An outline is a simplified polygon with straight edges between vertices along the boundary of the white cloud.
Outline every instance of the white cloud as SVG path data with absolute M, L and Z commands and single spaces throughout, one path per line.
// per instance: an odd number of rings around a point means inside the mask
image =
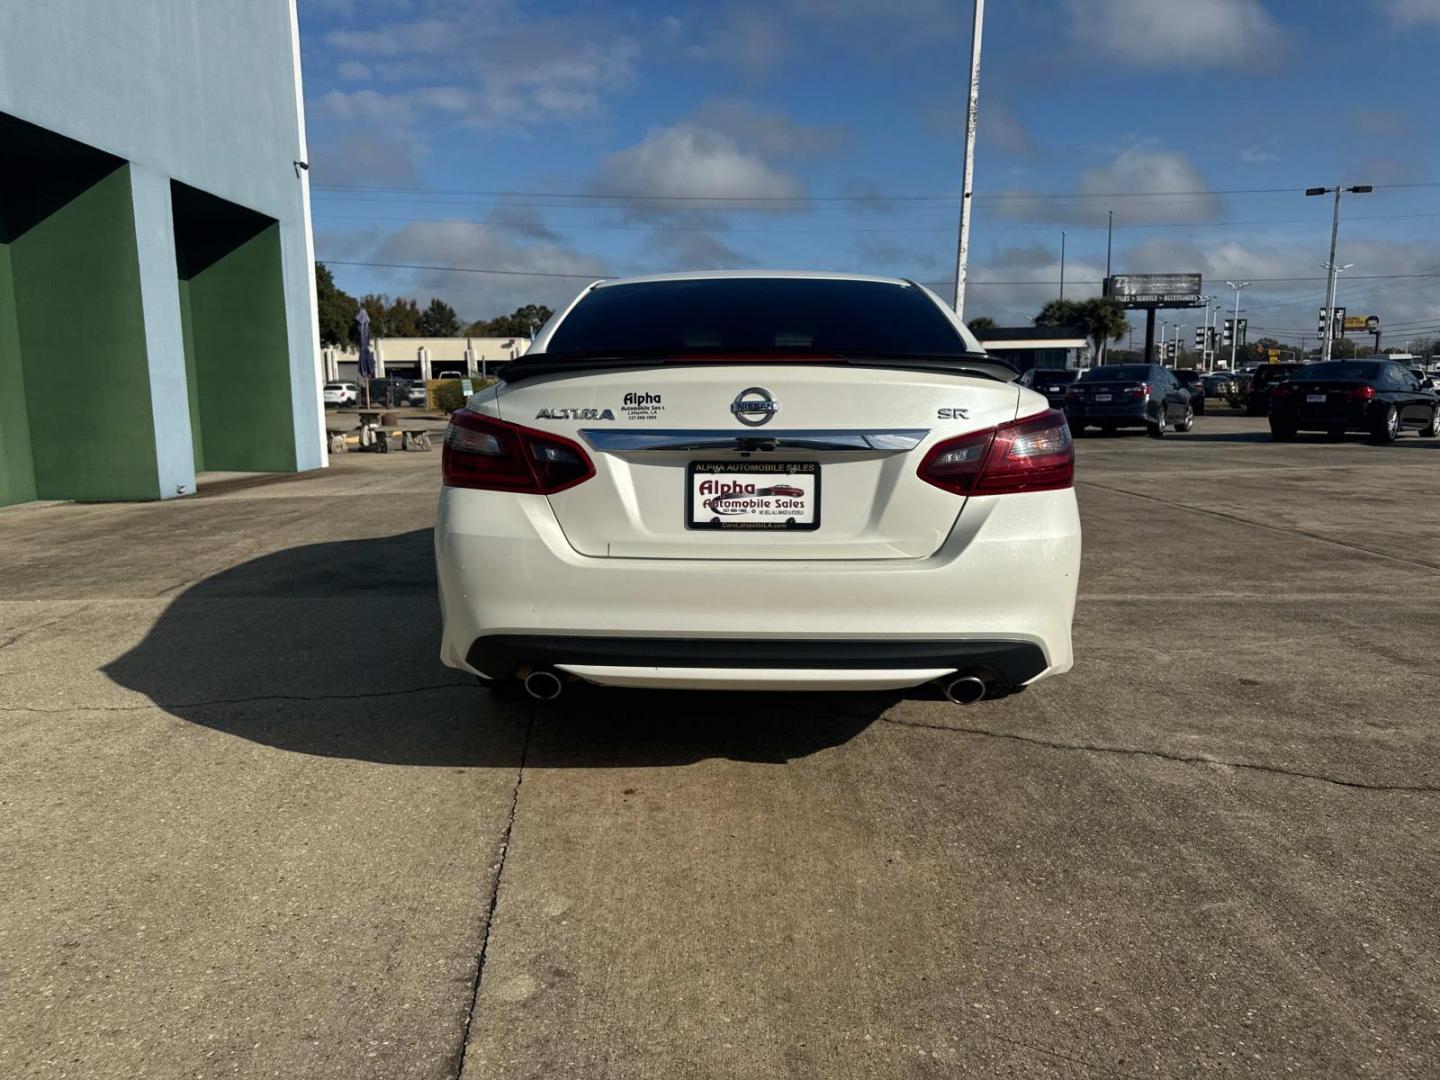
M 1272 59 L 1285 43 L 1283 34 L 1259 0 L 1194 0 L 1178 2 L 1163 0 L 1063 0 L 1068 9 L 1070 36 L 1091 55 L 1141 66 L 1172 69 L 1178 67 L 1201 68 L 1248 65 L 1262 58 Z
M 313 182 L 322 185 L 410 185 L 417 182 L 419 165 L 425 154 L 424 147 L 410 136 L 373 130 L 345 132 L 336 136 L 318 138 L 311 148 L 310 163 Z
M 488 268 L 535 272 L 537 276 L 505 276 L 438 270 L 371 271 L 387 281 L 386 289 L 393 293 L 413 296 L 423 302 L 436 295 L 451 303 L 466 321 L 508 312 L 525 303 L 543 303 L 555 308 L 573 298 L 589 279 L 604 277 L 612 270 L 601 257 L 552 241 L 528 242 L 507 231 L 487 225 L 416 222 L 377 239 L 372 238 L 361 261 L 437 266 Z M 575 275 L 579 277 L 549 277 L 555 274 Z
M 1055 198 L 1022 191 L 1002 192 L 980 205 L 993 208 L 1005 217 L 1022 220 L 1061 221 L 1078 224 L 1106 222 L 1108 210 L 1116 210 L 1118 220 L 1128 223 L 1212 220 L 1219 216 L 1223 205 L 1192 161 L 1184 153 L 1145 146 L 1125 148 L 1109 163 L 1087 169 L 1078 176 L 1073 197 Z
M 702 44 L 695 47 L 694 54 L 700 58 L 729 64 L 754 77 L 766 76 L 778 67 L 788 51 L 788 35 L 786 20 L 774 11 L 762 7 L 727 8 L 708 29 Z
M 373 73 L 368 65 L 358 60 L 348 60 L 340 63 L 336 68 L 337 77 L 345 81 L 356 82 L 369 80 L 373 77 Z
M 331 30 L 323 39 L 339 58 L 336 75 L 353 82 L 369 76 L 396 89 L 369 88 L 351 93 L 331 90 L 311 103 L 321 116 L 346 122 L 411 123 L 437 113 L 469 128 L 523 130 L 542 123 L 591 119 L 604 113 L 607 99 L 635 84 L 639 46 L 631 36 L 583 16 L 549 20 L 530 20 L 504 0 L 484 4 L 440 5 L 441 14 L 369 28 Z
M 806 189 L 796 178 L 771 166 L 760 156 L 742 149 L 731 136 L 689 122 L 651 130 L 643 142 L 602 158 L 590 188 L 600 194 L 661 197 L 650 203 L 640 201 L 636 208 L 664 212 L 682 198 L 713 197 L 725 200 L 720 209 L 747 198 L 759 200 L 805 200 Z
M 695 112 L 694 120 L 699 126 L 730 136 L 742 145 L 765 157 L 775 159 L 812 159 L 828 156 L 839 150 L 847 141 L 847 132 L 838 125 L 806 125 L 798 123 L 781 113 L 739 99 L 726 98 L 707 101 Z
M 1440 0 L 1382 0 L 1381 5 L 1382 9 L 1397 26 L 1404 26 L 1440 22 Z

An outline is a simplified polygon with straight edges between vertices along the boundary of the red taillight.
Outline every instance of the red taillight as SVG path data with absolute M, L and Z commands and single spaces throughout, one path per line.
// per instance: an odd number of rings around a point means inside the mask
M 1293 385 L 1282 382 L 1274 385 L 1270 391 L 1272 397 L 1279 396 L 1283 397 L 1289 395 L 1295 388 Z
M 467 410 L 460 410 L 452 415 L 442 454 L 443 484 L 453 487 L 541 494 L 552 494 L 574 486 L 592 477 L 595 472 L 592 462 L 580 445 L 566 438 L 509 423 Z
M 1348 397 L 1353 400 L 1370 400 L 1374 398 L 1376 392 L 1374 387 L 1369 385 L 1364 385 L 1352 388 L 1348 392 Z
M 1137 399 L 1142 399 L 1148 397 L 1150 393 L 1150 387 L 1148 383 L 1143 383 L 1136 386 L 1128 388 L 1128 393 L 1133 397 Z
M 1063 414 L 1053 409 L 1042 413 L 976 433 L 943 441 L 930 449 L 917 471 L 921 479 L 950 492 L 963 495 L 1002 494 L 1063 489 L 1073 485 L 1074 453 L 1069 429 Z

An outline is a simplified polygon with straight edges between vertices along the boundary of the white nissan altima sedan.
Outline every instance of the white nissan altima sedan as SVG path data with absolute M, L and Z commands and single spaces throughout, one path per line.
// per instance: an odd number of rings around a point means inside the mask
M 721 272 L 595 282 L 542 329 L 528 352 L 453 415 L 443 452 L 443 485 L 435 534 L 445 663 L 494 682 L 520 680 L 533 697 L 552 699 L 573 679 L 613 686 L 776 690 L 933 688 L 963 703 L 1016 690 L 1072 666 L 1071 629 L 1080 554 L 1071 439 L 1064 417 L 983 349 L 937 295 L 909 280 L 821 273 Z

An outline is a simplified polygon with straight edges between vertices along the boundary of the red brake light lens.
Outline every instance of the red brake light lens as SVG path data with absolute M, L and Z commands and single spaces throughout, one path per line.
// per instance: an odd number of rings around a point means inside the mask
M 931 448 L 917 471 L 922 480 L 959 495 L 1002 494 L 1063 489 L 1073 486 L 1074 452 L 1070 432 L 1063 414 L 1053 409 L 1040 414 L 942 442 Z
M 1363 385 L 1352 388 L 1349 392 L 1349 398 L 1356 400 L 1370 400 L 1374 398 L 1376 392 L 1374 387 L 1370 385 Z
M 579 484 L 595 475 L 593 464 L 581 445 L 563 437 L 509 423 L 467 410 L 453 413 L 442 452 L 442 475 L 445 486 L 551 495 Z
M 1132 397 L 1139 399 L 1148 397 L 1151 389 L 1149 383 L 1143 383 L 1129 388 L 1128 391 Z

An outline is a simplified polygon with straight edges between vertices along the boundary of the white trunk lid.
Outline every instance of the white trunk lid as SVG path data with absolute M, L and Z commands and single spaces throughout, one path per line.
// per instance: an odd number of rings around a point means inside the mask
M 537 377 L 502 386 L 495 400 L 502 420 L 569 437 L 584 446 L 596 466 L 594 478 L 548 498 L 569 543 L 581 554 L 599 557 L 722 559 L 918 559 L 933 554 L 949 533 L 965 501 L 918 478 L 917 467 L 933 443 L 1014 420 L 1020 393 L 1015 385 L 969 376 L 797 363 L 767 364 L 718 362 Z M 773 493 L 722 504 L 724 513 L 704 509 L 719 483 Z M 749 409 L 737 415 L 731 407 L 746 390 Z M 768 528 L 754 528 L 752 518 L 767 514 Z

